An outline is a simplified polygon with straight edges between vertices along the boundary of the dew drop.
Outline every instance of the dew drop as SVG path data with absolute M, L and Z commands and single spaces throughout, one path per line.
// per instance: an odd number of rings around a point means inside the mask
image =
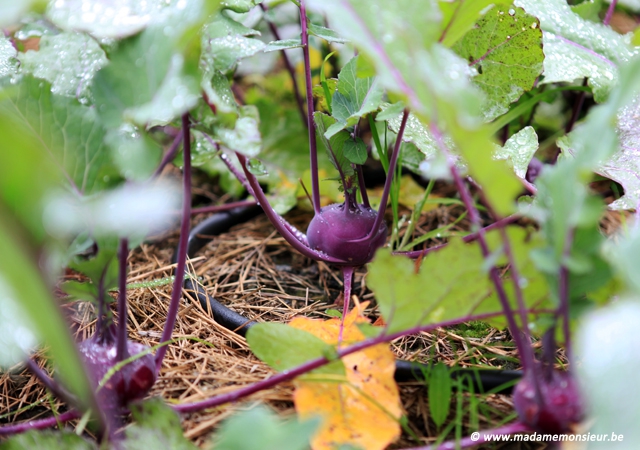
M 536 29 L 537 27 L 537 23 L 534 22 L 531 26 L 532 29 Z
M 509 8 L 508 13 L 510 16 L 514 16 L 515 15 L 515 11 L 514 9 L 510 9 Z

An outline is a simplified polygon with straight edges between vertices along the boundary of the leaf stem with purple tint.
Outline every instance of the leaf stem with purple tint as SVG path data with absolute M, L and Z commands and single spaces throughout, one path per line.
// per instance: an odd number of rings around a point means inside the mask
M 472 223 L 478 230 L 478 239 L 483 256 L 487 260 L 491 254 L 485 236 L 485 232 L 481 225 L 480 216 L 478 210 L 475 206 L 470 193 L 453 162 L 450 152 L 445 143 L 441 131 L 433 120 L 430 124 L 430 130 L 440 151 L 444 154 L 448 161 L 449 169 L 462 200 L 469 214 Z M 521 356 L 521 363 L 524 371 L 533 370 L 535 362 L 533 352 L 529 342 L 525 342 L 524 337 L 515 319 L 515 315 L 510 305 L 504 286 L 503 282 L 495 265 L 492 264 L 489 270 L 489 274 L 503 309 L 513 338 Z M 522 326 L 527 326 L 525 321 Z
M 230 210 L 239 207 L 255 206 L 258 202 L 251 200 L 241 200 L 241 201 L 226 203 L 218 205 L 206 206 L 208 207 L 192 208 L 191 211 L 191 215 L 194 215 L 208 213 L 216 213 Z
M 54 396 L 61 400 L 71 404 L 77 404 L 77 399 L 76 399 L 54 379 L 49 376 L 32 358 L 28 358 L 26 361 L 27 368 Z
M 182 289 L 186 265 L 188 242 L 190 223 L 191 201 L 191 152 L 190 129 L 190 120 L 187 112 L 182 117 L 183 143 L 183 154 L 184 158 L 183 169 L 183 198 L 182 213 L 176 270 L 168 312 L 161 339 L 161 343 L 170 340 L 177 316 L 180 300 L 182 296 Z M 158 351 L 155 358 L 156 366 L 156 371 L 159 373 L 165 355 L 167 350 L 167 346 L 162 346 Z
M 80 418 L 81 414 L 75 410 L 71 410 L 56 416 L 54 416 L 38 420 L 34 420 L 12 425 L 7 425 L 0 427 L 0 436 L 7 436 L 21 433 L 33 430 L 38 430 L 50 428 L 56 426 L 61 423 Z
M 569 258 L 573 241 L 574 234 L 574 230 L 570 229 L 565 240 L 565 246 L 563 250 L 563 254 L 562 263 L 559 270 L 559 303 L 558 312 L 562 318 L 563 324 L 563 332 L 565 340 L 565 352 L 569 361 L 573 361 L 570 324 L 569 305 L 570 301 L 569 296 L 569 270 L 565 262 Z
M 118 253 L 119 259 L 118 286 L 119 284 L 118 305 L 118 325 L 117 332 L 116 361 L 119 362 L 129 357 L 129 353 L 127 349 L 127 290 L 126 286 L 127 270 L 127 262 L 129 250 L 128 238 L 121 238 L 120 240 Z
M 492 436 L 503 435 L 510 435 L 520 433 L 530 433 L 534 431 L 528 426 L 520 422 L 516 422 L 501 427 L 474 433 L 471 435 L 474 437 L 468 437 L 458 440 L 448 441 L 438 445 L 431 445 L 420 447 L 415 447 L 404 450 L 456 450 L 458 449 L 474 447 L 485 443 L 498 441 Z
M 299 113 L 305 126 L 309 125 L 306 114 L 304 110 L 304 102 L 301 95 L 295 71 L 285 50 L 281 50 L 281 53 L 285 67 L 291 78 L 293 86 L 294 94 Z M 264 19 L 273 35 L 276 40 L 281 40 L 281 38 L 276 25 L 265 17 Z M 265 14 L 269 8 L 263 3 L 258 4 Z
M 175 157 L 178 151 L 181 142 L 183 138 L 183 133 L 181 132 L 176 135 L 170 147 L 164 155 L 159 165 L 152 176 L 152 178 L 157 178 L 162 172 L 168 163 L 170 163 Z
M 608 26 L 609 25 L 616 7 L 618 2 L 618 0 L 611 0 L 611 1 L 604 19 L 603 20 L 603 24 Z
M 318 163 L 316 137 L 316 131 L 313 118 L 314 108 L 312 88 L 312 82 L 310 62 L 306 9 L 304 0 L 299 0 L 300 10 L 301 36 L 304 64 L 307 113 L 306 117 L 307 123 L 309 141 L 310 161 L 311 178 L 312 186 L 312 201 L 315 214 L 320 214 L 320 197 L 319 184 Z

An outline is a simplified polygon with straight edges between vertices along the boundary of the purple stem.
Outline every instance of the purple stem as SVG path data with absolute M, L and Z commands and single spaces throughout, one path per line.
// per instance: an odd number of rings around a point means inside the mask
M 345 266 L 342 268 L 343 276 L 344 289 L 343 302 L 343 309 L 338 339 L 338 347 L 342 341 L 344 324 L 344 320 L 349 310 L 353 275 L 355 267 L 351 266 Z
M 566 125 L 565 128 L 566 133 L 571 132 L 576 122 L 583 105 L 586 93 L 585 91 L 578 92 L 578 96 L 574 105 L 570 119 Z M 586 77 L 583 81 L 582 85 L 587 87 L 588 80 Z M 556 154 L 556 159 L 559 154 L 559 151 L 557 156 Z
M 127 270 L 127 261 L 129 250 L 127 238 L 121 238 L 119 248 L 119 268 L 118 281 L 119 285 L 118 306 L 118 312 L 117 347 L 116 361 L 120 362 L 129 357 L 127 346 L 127 290 L 126 286 Z
M 188 241 L 190 224 L 191 194 L 191 151 L 189 115 L 186 112 L 182 117 L 183 141 L 183 154 L 184 158 L 183 169 L 183 204 L 177 260 L 177 265 L 170 303 L 165 324 L 160 342 L 165 342 L 170 340 L 176 320 L 182 292 L 182 287 L 186 265 Z M 168 346 L 164 345 L 158 349 L 155 360 L 157 373 L 159 372 Z
M 455 450 L 463 448 L 467 448 L 490 442 L 495 442 L 503 437 L 497 438 L 493 436 L 504 435 L 509 435 L 519 433 L 529 433 L 534 431 L 531 428 L 524 424 L 519 422 L 514 423 L 497 428 L 474 433 L 473 437 L 468 437 L 458 440 L 448 441 L 436 446 L 434 445 L 404 449 L 405 450 Z
M 568 361 L 573 361 L 570 326 L 569 303 L 569 270 L 564 261 L 563 262 L 560 267 L 559 274 L 559 306 L 558 311 L 562 317 L 563 323 L 563 332 L 565 339 L 565 349 Z M 568 233 L 565 242 L 565 246 L 563 252 L 563 260 L 565 260 L 569 258 L 573 241 L 574 233 L 572 228 Z
M 304 107 L 304 102 L 301 95 L 294 68 L 290 60 L 287 55 L 285 50 L 282 50 L 281 53 L 285 67 L 289 74 L 292 81 L 296 101 L 300 115 L 304 124 L 308 127 L 307 115 L 305 114 Z M 276 40 L 282 40 L 275 24 L 269 20 L 265 18 L 271 32 L 274 36 Z M 258 4 L 265 13 L 268 9 L 268 7 L 263 3 Z
M 364 180 L 363 170 L 361 165 L 356 165 L 356 169 L 358 180 L 358 184 L 362 199 L 362 203 L 366 208 L 370 208 L 370 203 L 368 197 Z
M 80 413 L 74 410 L 71 410 L 56 416 L 49 417 L 44 419 L 29 421 L 13 425 L 8 425 L 0 427 L 0 435 L 6 436 L 21 433 L 32 430 L 37 430 L 44 429 L 56 426 L 59 423 L 61 423 L 76 419 L 81 417 Z
M 611 0 L 611 1 L 604 19 L 603 20 L 603 24 L 605 25 L 609 25 L 613 15 L 615 9 L 617 4 L 617 0 Z
M 440 129 L 436 126 L 434 120 L 430 124 L 430 129 L 439 148 L 447 158 L 451 175 L 458 190 L 461 198 L 469 213 L 470 218 L 473 225 L 478 228 L 478 240 L 484 259 L 488 260 L 491 254 L 485 238 L 485 231 L 481 226 L 481 222 L 479 212 L 475 206 L 470 193 L 463 181 L 454 164 L 448 149 L 445 144 Z M 495 265 L 491 265 L 489 272 L 490 276 L 503 309 L 513 338 L 522 358 L 521 363 L 524 371 L 526 371 L 534 366 L 533 352 L 529 343 L 525 343 L 520 328 L 515 320 L 515 316 L 512 310 L 504 287 L 503 282 Z
M 381 199 L 379 208 L 375 220 L 371 229 L 365 237 L 351 241 L 352 242 L 362 242 L 372 238 L 377 235 L 378 231 L 383 219 L 385 213 L 389 195 L 396 170 L 396 167 L 403 135 L 409 113 L 409 109 L 405 109 L 403 115 L 400 127 L 397 136 L 392 155 L 390 157 L 389 166 Z
M 415 259 L 426 255 L 432 252 L 440 250 L 448 245 L 448 242 L 421 250 L 402 252 L 392 252 L 396 255 L 404 255 L 410 258 Z M 515 214 L 499 220 L 489 226 L 482 228 L 482 232 L 487 232 L 497 228 L 503 227 L 520 219 L 522 217 L 517 214 Z M 467 235 L 461 238 L 465 243 L 469 243 L 478 239 L 481 231 L 478 231 Z
M 152 178 L 156 178 L 160 175 L 167 164 L 171 162 L 174 158 L 178 151 L 179 146 L 183 138 L 183 133 L 179 133 L 174 139 L 170 147 L 164 155 L 158 167 L 152 176 Z
M 197 208 L 193 208 L 191 211 L 191 215 L 194 215 L 206 213 L 214 213 L 221 212 L 233 209 L 238 207 L 253 206 L 257 204 L 257 202 L 252 200 L 241 200 L 243 201 L 232 202 L 224 204 Z
M 98 292 L 97 296 L 98 310 L 97 314 L 95 336 L 101 341 L 105 339 L 107 334 L 105 319 L 106 308 L 105 307 L 105 298 L 104 279 L 106 275 L 108 263 L 104 268 L 100 278 L 98 282 Z
M 61 400 L 72 404 L 76 404 L 76 399 L 55 380 L 48 375 L 33 359 L 29 358 L 26 361 L 27 367 L 31 373 L 35 375 L 42 384 L 55 396 Z
M 315 125 L 313 119 L 314 107 L 312 89 L 312 83 L 309 50 L 309 42 L 308 38 L 306 10 L 304 0 L 300 0 L 300 10 L 301 38 L 304 62 L 307 111 L 307 123 L 309 140 L 310 158 L 310 164 L 312 187 L 312 200 L 315 214 L 320 214 L 320 198 L 316 135 Z
M 238 152 L 236 154 L 245 172 L 246 179 L 250 185 L 252 193 L 262 207 L 265 213 L 272 224 L 291 246 L 304 255 L 317 261 L 322 261 L 341 265 L 347 263 L 347 261 L 331 257 L 330 256 L 312 249 L 302 241 L 302 238 L 306 239 L 302 233 L 296 230 L 292 231 L 286 226 L 283 219 L 274 211 L 260 187 L 256 178 L 248 170 L 246 157 Z
M 252 394 L 290 380 L 334 361 L 323 357 L 318 357 L 291 369 L 286 370 L 268 378 L 244 387 L 232 392 L 212 397 L 198 402 L 181 404 L 173 406 L 174 410 L 180 413 L 190 413 L 218 406 L 226 403 L 233 402 Z M 336 356 L 340 358 L 382 343 L 389 342 L 404 336 L 432 330 L 441 327 L 456 325 L 464 322 L 481 320 L 505 314 L 501 311 L 474 315 L 469 315 L 459 318 L 433 324 L 417 326 L 406 330 L 389 334 L 382 334 L 374 338 L 368 339 L 344 348 L 336 350 Z

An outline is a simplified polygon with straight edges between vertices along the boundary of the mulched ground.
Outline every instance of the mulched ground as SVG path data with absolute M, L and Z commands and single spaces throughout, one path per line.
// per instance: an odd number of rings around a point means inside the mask
M 340 271 L 321 263 L 316 263 L 294 252 L 276 232 L 263 215 L 214 238 L 190 263 L 190 269 L 211 296 L 252 320 L 287 322 L 295 316 L 328 317 L 325 311 L 341 301 L 342 284 Z M 159 379 L 150 394 L 175 403 L 191 402 L 231 391 L 269 376 L 275 373 L 254 356 L 243 338 L 217 324 L 198 302 L 185 293 L 174 334 L 178 341 L 169 347 Z M 422 362 L 444 361 L 447 365 L 505 367 L 505 360 L 518 358 L 507 332 L 490 328 L 483 337 L 465 337 L 452 330 L 440 329 L 433 333 L 423 333 L 394 341 L 391 346 L 397 357 Z M 34 377 L 17 366 L 0 375 L 0 424 L 50 416 L 52 409 L 64 410 L 64 406 L 50 397 Z M 239 410 L 249 408 L 259 402 L 265 403 L 283 416 L 293 415 L 292 383 L 285 383 L 275 388 L 260 392 L 239 403 L 185 416 L 182 422 L 185 435 L 199 446 L 204 448 L 221 422 Z M 129 290 L 129 320 L 130 338 L 150 346 L 158 344 L 171 292 L 171 285 Z M 147 242 L 130 253 L 128 283 L 163 279 L 171 275 L 173 267 L 170 262 L 178 235 L 174 233 Z M 420 381 L 400 384 L 408 426 L 419 442 L 406 433 L 391 448 L 411 447 L 436 441 L 441 432 L 429 418 L 426 387 Z M 475 421 L 483 429 L 492 427 L 513 416 L 513 406 L 509 396 L 489 395 L 482 398 L 486 413 L 472 417 L 464 415 L 463 426 Z M 464 211 L 459 205 L 449 205 L 430 210 L 422 215 L 418 230 L 429 230 L 452 222 Z M 73 321 L 78 337 L 82 339 L 92 335 L 94 323 L 92 306 L 79 302 L 72 305 Z M 373 300 L 373 295 L 366 287 L 366 269 L 359 269 L 354 276 L 354 293 L 360 301 Z M 289 220 L 303 230 L 311 217 L 309 213 L 297 210 L 288 215 Z M 620 214 L 609 213 L 602 222 L 607 233 L 620 225 Z M 452 230 L 466 231 L 469 224 L 465 218 Z M 457 396 L 465 406 L 469 404 L 469 393 Z M 374 321 L 377 315 L 373 305 L 366 312 Z M 217 198 L 205 189 L 199 189 L 206 197 Z M 447 195 L 452 188 L 443 185 L 441 189 Z M 426 246 L 436 245 L 439 240 L 427 241 Z M 503 446 L 499 448 L 545 448 Z M 451 419 L 456 419 L 454 402 Z

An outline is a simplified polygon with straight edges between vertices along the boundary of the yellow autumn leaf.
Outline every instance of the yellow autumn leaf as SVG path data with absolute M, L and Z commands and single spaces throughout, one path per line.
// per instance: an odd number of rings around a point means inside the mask
M 295 382 L 294 404 L 301 419 L 320 416 L 323 420 L 321 427 L 312 440 L 312 450 L 332 450 L 343 444 L 350 444 L 368 450 L 384 449 L 400 435 L 399 419 L 403 414 L 397 386 L 394 380 L 395 358 L 388 345 L 381 344 L 347 356 L 342 359 L 346 368 L 346 380 L 341 382 L 336 380 L 306 378 Z M 336 318 L 325 321 L 300 317 L 289 322 L 291 326 L 311 333 L 330 344 L 337 344 L 340 323 L 340 319 Z M 369 321 L 359 314 L 367 305 L 363 303 L 359 308 L 355 308 L 345 317 L 343 335 L 343 345 L 366 339 L 355 324 Z

